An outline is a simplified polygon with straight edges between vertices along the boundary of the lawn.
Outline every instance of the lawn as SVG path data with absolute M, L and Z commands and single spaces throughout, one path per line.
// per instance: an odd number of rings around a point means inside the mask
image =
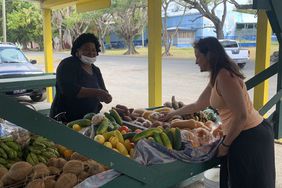
M 172 47 L 170 51 L 172 55 L 170 58 L 184 58 L 193 59 L 194 57 L 194 52 L 193 48 L 180 48 Z M 105 53 L 105 55 L 121 55 L 126 52 L 126 49 L 114 49 L 112 50 L 107 50 Z M 134 55 L 136 56 L 147 56 L 148 52 L 148 48 L 136 48 L 136 49 L 139 54 Z M 255 59 L 256 51 L 256 47 L 250 47 L 248 48 L 250 51 L 250 58 L 253 62 Z M 273 52 L 278 50 L 279 49 L 279 45 L 276 43 L 275 43 L 271 45 L 270 54 L 270 56 Z M 161 50 L 164 51 L 164 50 L 165 49 Z
M 172 55 L 172 56 L 165 58 L 180 58 L 193 59 L 194 57 L 194 52 L 193 48 L 180 48 L 172 47 L 170 51 Z M 116 56 L 123 55 L 126 51 L 126 49 L 112 49 L 110 50 L 106 50 L 106 52 L 102 55 L 109 55 Z M 136 48 L 136 51 L 139 53 L 133 56 L 147 56 L 148 54 L 148 48 L 142 47 L 144 48 Z M 34 52 L 31 56 L 31 54 L 28 54 L 28 58 L 31 59 L 35 59 L 37 60 L 39 64 L 43 62 L 44 62 L 44 56 L 40 55 L 35 55 Z M 254 62 L 256 53 L 256 47 L 252 47 L 248 48 L 250 51 L 250 58 L 252 62 Z M 273 52 L 278 50 L 279 49 L 279 45 L 276 43 L 275 43 L 271 45 L 270 54 L 270 56 Z M 57 63 L 61 61 L 62 60 L 58 58 L 54 58 L 54 62 Z M 71 54 L 67 51 L 63 51 L 65 52 L 58 52 L 60 53 L 64 53 Z

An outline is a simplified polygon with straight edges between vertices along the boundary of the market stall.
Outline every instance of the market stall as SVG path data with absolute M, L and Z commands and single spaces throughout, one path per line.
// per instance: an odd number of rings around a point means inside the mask
M 37 135 L 41 135 L 54 142 L 95 160 L 111 169 L 113 169 L 122 174 L 117 178 L 105 185 L 105 187 L 117 187 L 130 185 L 136 187 L 154 187 L 158 186 L 163 187 L 168 187 L 176 184 L 184 180 L 208 169 L 218 164 L 218 160 L 213 160 L 199 164 L 193 163 L 188 163 L 177 160 L 171 163 L 146 166 L 138 163 L 112 150 L 73 130 L 60 123 L 57 122 L 19 103 L 14 99 L 1 94 L 0 99 L 1 108 L 0 111 L 0 117 L 13 123 Z M 0 88 L 4 90 L 10 90 L 9 85 L 14 89 L 19 89 L 28 87 L 49 86 L 54 85 L 53 78 L 48 77 L 42 77 L 26 78 L 11 85 L 4 82 L 0 83 Z M 4 108 L 8 106 L 10 108 Z

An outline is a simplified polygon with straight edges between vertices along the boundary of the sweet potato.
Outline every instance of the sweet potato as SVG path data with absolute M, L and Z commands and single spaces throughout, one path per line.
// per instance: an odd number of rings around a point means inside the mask
M 193 129 L 199 127 L 198 123 L 197 125 L 196 122 L 196 121 L 192 119 L 188 120 L 180 120 L 172 122 L 171 127 L 177 127 L 181 129 L 190 128 L 188 129 Z

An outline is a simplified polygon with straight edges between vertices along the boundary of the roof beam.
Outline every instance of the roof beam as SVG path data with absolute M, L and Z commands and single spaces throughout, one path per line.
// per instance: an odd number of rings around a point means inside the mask
M 94 0 L 96 1 L 90 0 L 92 1 L 79 1 L 76 5 L 77 12 L 81 13 L 82 12 L 92 11 L 94 10 L 106 8 L 111 6 L 111 0 Z
M 41 8 L 46 9 L 53 9 L 62 8 L 68 6 L 74 5 L 80 1 L 77 0 L 46 0 L 41 3 Z

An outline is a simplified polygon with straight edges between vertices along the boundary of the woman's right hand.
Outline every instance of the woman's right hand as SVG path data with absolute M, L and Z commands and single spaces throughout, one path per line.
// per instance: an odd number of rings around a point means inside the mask
M 102 102 L 104 102 L 108 104 L 109 103 L 112 101 L 112 97 L 107 91 L 100 89 L 98 90 L 98 94 L 97 98 Z

